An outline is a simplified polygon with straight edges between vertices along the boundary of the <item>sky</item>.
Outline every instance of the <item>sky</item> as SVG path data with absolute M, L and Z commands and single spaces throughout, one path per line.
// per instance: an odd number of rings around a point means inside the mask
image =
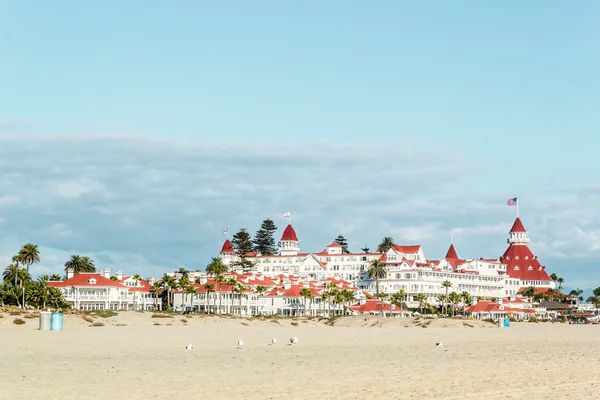
M 383 236 L 392 236 L 398 244 L 422 244 L 428 259 L 443 258 L 451 236 L 461 258 L 501 256 L 517 209 L 505 206 L 507 198 L 519 197 L 521 217 L 532 238 L 531 247 L 548 269 L 564 278 L 566 287 L 587 289 L 600 286 L 600 189 L 597 150 L 600 146 L 600 26 L 596 23 L 600 9 L 597 1 L 412 2 L 396 1 L 357 2 L 337 1 L 114 1 L 90 2 L 58 0 L 52 2 L 0 0 L 0 263 L 6 263 L 24 242 L 38 243 L 43 261 L 32 268 L 33 274 L 59 272 L 71 254 L 91 255 L 98 267 L 155 277 L 177 268 L 202 269 L 221 250 L 223 229 L 256 231 L 264 218 L 272 218 L 282 232 L 286 224 L 283 214 L 290 211 L 303 251 L 320 251 L 340 233 L 348 238 L 351 250 L 376 246 Z

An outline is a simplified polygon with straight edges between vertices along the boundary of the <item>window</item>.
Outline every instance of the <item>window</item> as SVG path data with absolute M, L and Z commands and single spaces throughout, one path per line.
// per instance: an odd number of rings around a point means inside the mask
M 532 270 L 533 269 L 531 265 L 530 267 L 529 265 L 528 270 Z
M 517 256 L 516 255 L 515 260 L 518 260 L 519 258 L 519 256 Z
M 518 265 L 517 267 L 516 265 L 514 268 L 515 271 L 518 271 L 519 269 Z

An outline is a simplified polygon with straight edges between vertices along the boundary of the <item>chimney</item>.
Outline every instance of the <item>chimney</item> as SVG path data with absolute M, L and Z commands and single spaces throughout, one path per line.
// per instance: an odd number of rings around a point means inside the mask
M 153 285 L 156 281 L 156 278 L 152 277 L 149 277 L 148 280 L 149 285 Z
M 103 271 L 103 276 L 106 278 L 110 279 L 110 270 L 109 268 L 105 268 Z
M 289 281 L 285 281 L 284 284 L 284 289 L 286 289 L 286 290 L 291 288 L 291 283 Z
M 198 282 L 199 284 L 203 285 L 207 283 L 207 275 L 204 274 L 200 276 Z
M 67 279 L 73 278 L 74 274 L 74 269 L 72 268 L 68 268 L 67 271 Z
M 118 281 L 122 281 L 123 280 L 123 276 L 122 271 L 118 271 L 117 270 L 116 275 Z
M 364 305 L 366 302 L 366 296 L 362 295 L 361 295 L 359 299 L 359 305 Z
M 478 302 L 477 297 L 474 297 L 473 295 L 471 302 L 471 306 L 475 306 L 477 303 Z

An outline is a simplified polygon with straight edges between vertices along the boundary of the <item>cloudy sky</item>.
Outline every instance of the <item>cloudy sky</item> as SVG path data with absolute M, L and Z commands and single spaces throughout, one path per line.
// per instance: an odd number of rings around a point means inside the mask
M 0 65 L 0 262 L 6 264 L 22 243 L 33 242 L 41 246 L 42 260 L 33 273 L 59 272 L 71 253 L 89 255 L 102 267 L 154 277 L 180 266 L 201 270 L 221 248 L 223 228 L 256 230 L 264 218 L 272 218 L 282 231 L 286 223 L 283 214 L 289 210 L 304 251 L 319 251 L 342 232 L 356 251 L 366 244 L 373 249 L 383 236 L 392 235 L 398 244 L 422 244 L 428 259 L 443 257 L 451 235 L 461 258 L 501 256 L 516 210 L 505 203 L 508 198 L 519 196 L 521 217 L 532 238 L 532 248 L 549 270 L 565 277 L 567 287 L 600 287 L 600 187 L 597 151 L 599 147 L 600 65 L 596 39 L 600 33 L 592 18 L 600 9 L 596 2 L 507 4 L 468 6 L 440 2 L 437 8 L 387 2 L 369 6 L 342 7 L 342 2 L 286 4 L 279 2 L 220 2 L 212 5 L 181 1 L 177 7 L 158 1 L 150 7 L 136 1 L 91 3 L 61 1 L 46 5 L 24 1 L 5 6 L 0 16 L 0 52 L 10 55 Z

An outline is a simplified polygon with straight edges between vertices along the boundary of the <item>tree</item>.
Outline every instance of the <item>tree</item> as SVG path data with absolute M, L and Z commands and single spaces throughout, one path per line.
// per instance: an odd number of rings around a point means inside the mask
M 238 283 L 237 279 L 234 277 L 230 277 L 232 278 L 227 279 L 225 283 L 231 286 L 231 303 L 230 314 L 233 314 L 234 299 L 235 289 L 236 291 L 236 286 Z
M 406 292 L 402 289 L 390 296 L 390 298 L 391 302 L 395 305 L 402 309 L 404 308 L 403 305 L 404 300 L 406 295 Z M 400 316 L 403 316 L 402 312 Z
M 575 289 L 570 291 L 569 296 L 575 297 L 579 299 L 581 301 L 583 301 L 583 296 L 582 298 L 583 290 L 579 289 Z
M 387 253 L 394 245 L 395 247 L 394 239 L 391 237 L 384 237 L 381 242 L 378 246 L 377 251 L 383 253 Z
M 228 273 L 228 267 L 222 261 L 221 257 L 213 257 L 211 263 L 207 265 L 206 270 L 207 273 L 213 275 L 218 286 L 219 298 L 219 313 L 221 310 L 221 296 L 220 294 L 221 290 L 221 286 L 224 281 L 223 274 Z
M 370 250 L 368 246 L 366 244 L 362 249 L 361 247 L 361 251 L 363 251 L 365 253 L 369 253 Z
M 133 306 L 134 311 L 136 308 L 136 294 L 135 287 L 139 286 L 138 285 L 138 282 L 142 280 L 141 276 L 139 274 L 135 274 L 132 278 L 132 279 L 134 282 L 133 301 L 134 299 Z
M 66 272 L 69 268 L 73 268 L 73 274 L 76 275 L 80 273 L 92 273 L 96 272 L 94 261 L 90 258 L 86 256 L 72 255 L 70 259 L 64 264 Z
M 461 297 L 463 302 L 463 317 L 466 313 L 466 310 L 467 304 L 471 304 L 472 300 L 471 296 L 468 291 L 464 291 L 461 293 Z
M 231 242 L 238 256 L 244 256 L 248 253 L 253 252 L 253 246 L 251 238 L 249 234 L 246 229 L 242 228 L 238 232 L 234 234 Z
M 558 277 L 557 281 L 558 283 L 558 289 L 562 289 L 564 281 L 565 280 L 561 277 Z
M 29 274 L 29 269 L 32 264 L 40 262 L 40 255 L 38 245 L 30 243 L 26 243 L 28 244 L 23 245 L 19 252 L 18 256 L 22 264 L 26 266 L 27 272 Z
M 388 296 L 388 294 L 386 293 L 378 293 L 377 297 L 378 297 L 381 303 L 381 310 L 382 316 L 385 316 L 384 309 L 384 301 Z M 391 303 L 390 305 L 390 312 L 391 310 Z
M 267 288 L 265 286 L 259 285 L 256 287 L 256 291 L 259 295 L 263 295 L 266 292 Z
M 445 292 L 444 310 L 444 314 L 448 313 L 447 312 L 447 301 L 449 300 L 448 293 L 449 288 L 452 286 L 452 282 L 448 281 L 450 280 L 446 280 L 442 282 L 442 287 L 445 288 Z
M 211 291 L 212 292 L 214 292 L 214 284 L 210 283 L 206 283 L 204 286 L 207 292 L 206 299 L 207 307 L 206 305 L 206 310 L 207 314 L 210 313 L 209 309 L 210 305 L 210 301 L 209 300 Z M 216 306 L 216 298 L 214 301 Z
M 521 295 L 527 298 L 531 301 L 533 298 L 536 292 L 536 288 L 534 286 L 530 286 L 521 291 Z
M 423 314 L 423 310 L 427 301 L 427 295 L 423 293 L 418 293 L 416 299 L 419 304 L 420 312 L 422 314 Z
M 342 253 L 345 254 L 349 254 L 350 252 L 348 248 L 348 243 L 345 237 L 340 233 L 336 238 L 335 237 L 334 243 L 339 244 L 341 247 L 342 245 Z
M 61 276 L 58 274 L 55 273 L 53 274 L 49 277 L 49 281 L 59 281 L 61 280 Z
M 307 288 L 302 288 L 299 293 L 303 298 L 304 300 L 303 304 L 304 306 L 304 314 L 306 317 L 307 303 L 307 298 L 309 298 L 312 294 L 312 292 Z
M 151 291 L 154 292 L 155 298 L 155 306 L 157 310 L 158 308 L 158 294 L 161 289 L 161 285 L 162 286 L 160 281 L 156 281 L 152 284 L 151 289 Z
M 171 296 L 173 289 L 177 288 L 177 283 L 173 277 L 169 275 L 165 275 L 163 279 L 163 285 L 165 292 L 166 290 L 167 309 L 171 308 L 172 302 Z
M 454 316 L 456 311 L 456 307 L 459 302 L 461 301 L 462 297 L 459 293 L 455 292 L 451 292 L 449 296 L 450 302 L 451 303 L 453 308 L 452 311 L 452 315 Z
M 277 230 L 277 227 L 273 221 L 268 218 L 261 223 L 261 227 L 256 233 L 253 241 L 253 245 L 254 251 L 259 252 L 263 255 L 275 255 L 277 251 L 276 241 L 274 235 Z
M 380 259 L 374 259 L 370 264 L 366 271 L 369 278 L 371 279 L 375 279 L 376 283 L 376 297 L 379 297 L 379 279 L 385 279 L 387 275 L 387 270 L 385 266 Z

